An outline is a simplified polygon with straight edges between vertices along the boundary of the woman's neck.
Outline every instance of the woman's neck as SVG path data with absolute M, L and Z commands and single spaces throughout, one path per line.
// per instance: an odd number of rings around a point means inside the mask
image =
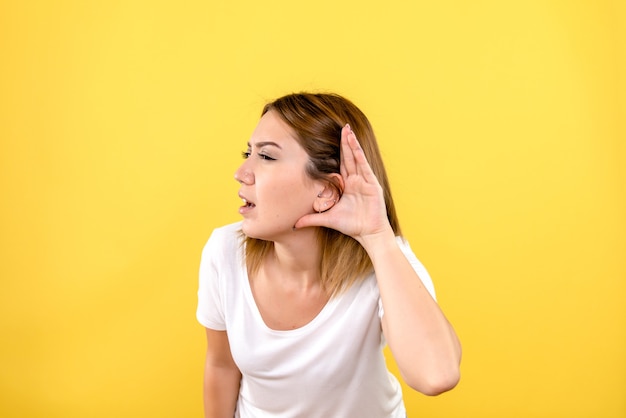
M 274 242 L 273 250 L 272 250 L 263 264 L 267 271 L 271 271 L 275 277 L 283 281 L 287 280 L 292 282 L 293 285 L 303 288 L 308 288 L 319 285 L 319 270 L 321 254 L 316 228 L 307 228 L 298 231 L 294 231 L 294 235 L 288 239 Z

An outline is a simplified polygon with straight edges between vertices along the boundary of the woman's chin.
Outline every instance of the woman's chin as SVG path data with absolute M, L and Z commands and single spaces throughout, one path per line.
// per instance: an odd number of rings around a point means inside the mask
M 248 220 L 244 220 L 242 224 L 241 230 L 246 237 L 254 239 L 266 240 L 265 234 L 259 228 L 254 225 Z

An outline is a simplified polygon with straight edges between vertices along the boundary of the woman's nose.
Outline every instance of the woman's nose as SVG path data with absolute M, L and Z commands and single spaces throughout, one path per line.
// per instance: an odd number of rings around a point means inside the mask
M 253 184 L 254 181 L 254 177 L 252 173 L 247 166 L 245 162 L 235 171 L 234 177 L 237 182 L 248 185 Z

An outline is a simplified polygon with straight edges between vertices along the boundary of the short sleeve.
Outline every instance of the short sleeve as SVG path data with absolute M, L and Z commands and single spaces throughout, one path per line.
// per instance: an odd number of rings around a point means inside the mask
M 408 242 L 403 237 L 395 237 L 401 250 L 418 276 L 425 287 L 436 302 L 436 295 L 433 282 L 427 270 L 414 254 Z M 379 297 L 378 305 L 379 309 L 379 317 L 382 318 L 384 314 L 384 310 L 382 305 L 382 301 Z
M 223 304 L 224 298 L 220 282 L 219 259 L 219 246 L 217 234 L 214 232 L 209 239 L 202 252 L 199 274 L 198 302 L 196 316 L 198 321 L 207 328 L 220 331 L 226 330 L 226 326 L 224 316 L 224 308 Z

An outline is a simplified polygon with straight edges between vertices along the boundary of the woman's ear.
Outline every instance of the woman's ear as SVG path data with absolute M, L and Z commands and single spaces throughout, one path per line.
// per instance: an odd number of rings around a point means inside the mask
M 338 174 L 333 174 L 324 185 L 322 190 L 317 195 L 313 205 L 313 208 L 316 212 L 321 213 L 330 209 L 340 200 L 343 188 L 343 178 Z

